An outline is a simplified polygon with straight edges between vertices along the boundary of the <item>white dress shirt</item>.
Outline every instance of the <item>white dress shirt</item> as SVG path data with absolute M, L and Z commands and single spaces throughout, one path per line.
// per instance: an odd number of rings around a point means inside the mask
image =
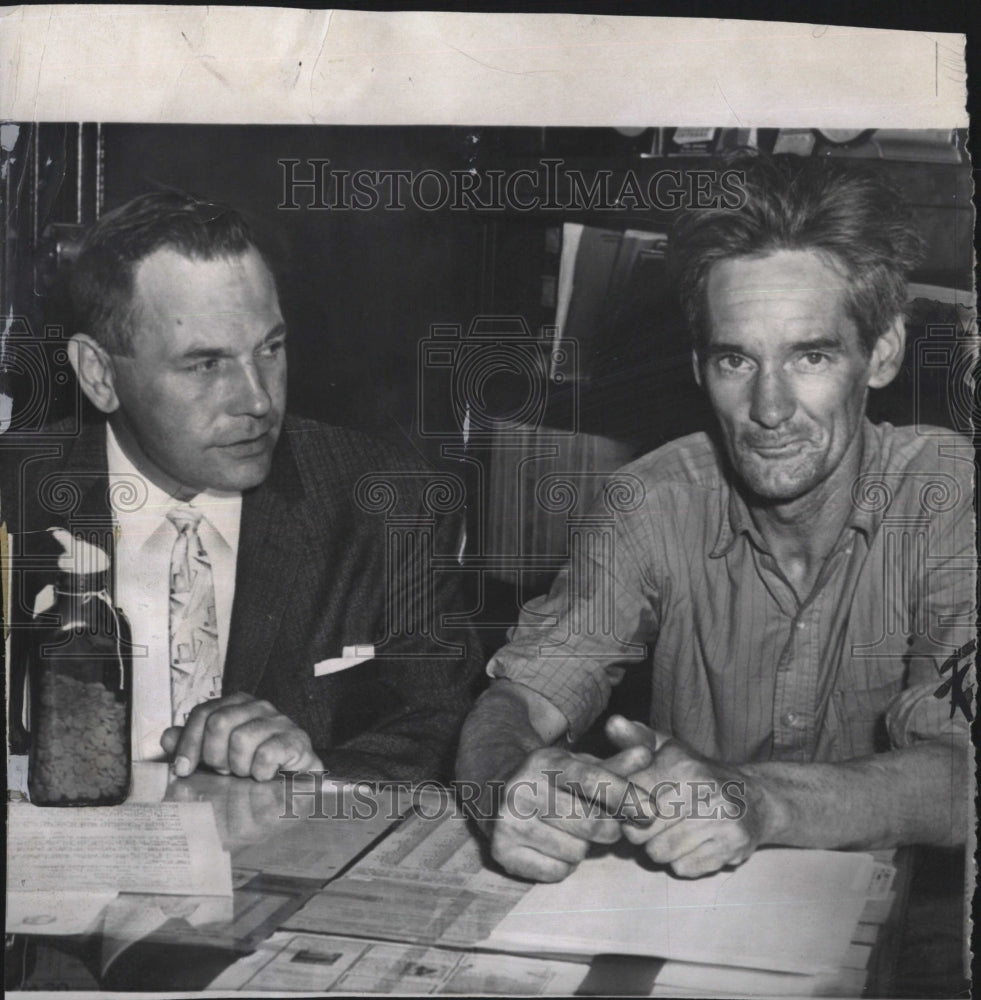
M 175 499 L 140 474 L 123 451 L 111 428 L 107 424 L 107 453 L 110 501 L 116 526 L 114 574 L 116 603 L 122 608 L 131 625 L 133 645 L 133 694 L 132 743 L 134 760 L 166 760 L 160 744 L 161 735 L 171 722 L 169 614 L 169 579 L 171 554 L 178 533 L 166 514 L 179 505 L 203 510 L 198 532 L 212 567 L 215 592 L 220 663 L 224 664 L 230 627 L 241 514 L 241 494 L 206 490 L 185 503 Z M 138 486 L 134 503 L 134 483 Z M 137 502 L 145 494 L 145 503 Z

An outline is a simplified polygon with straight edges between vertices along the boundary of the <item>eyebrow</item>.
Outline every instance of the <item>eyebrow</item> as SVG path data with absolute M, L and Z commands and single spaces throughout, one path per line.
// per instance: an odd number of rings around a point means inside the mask
M 178 361 L 189 361 L 229 357 L 233 356 L 232 352 L 219 348 L 203 347 L 191 348 L 179 355 Z M 263 346 L 277 339 L 284 339 L 288 332 L 285 323 L 281 322 L 275 325 L 265 336 L 259 346 Z
M 797 341 L 789 345 L 790 351 L 804 353 L 815 351 L 825 351 L 840 350 L 844 347 L 841 339 L 836 337 L 817 337 L 805 340 Z M 721 342 L 708 345 L 705 351 L 706 357 L 711 358 L 729 354 L 736 354 L 743 355 L 747 353 L 744 345 L 733 342 Z

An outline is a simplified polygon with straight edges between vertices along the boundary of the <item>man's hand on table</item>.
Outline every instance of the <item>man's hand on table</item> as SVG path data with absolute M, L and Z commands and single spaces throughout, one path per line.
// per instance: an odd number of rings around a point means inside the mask
M 537 881 L 555 882 L 564 879 L 585 856 L 591 843 L 613 843 L 621 837 L 622 825 L 612 814 L 618 809 L 626 786 L 625 775 L 641 771 L 650 764 L 653 754 L 647 746 L 635 745 L 604 761 L 587 754 L 577 754 L 555 747 L 548 747 L 532 752 L 504 786 L 495 819 L 490 826 L 492 857 L 511 874 Z
M 626 775 L 639 793 L 630 805 L 636 820 L 624 822 L 624 836 L 631 842 L 642 846 L 653 862 L 668 865 L 678 876 L 695 877 L 715 872 L 725 866 L 741 864 L 765 841 L 771 821 L 772 802 L 758 783 L 737 769 L 702 757 L 680 742 L 658 734 L 643 724 L 612 715 L 606 726 L 607 737 L 624 752 L 634 746 L 657 748 L 649 763 Z
M 260 781 L 270 780 L 281 770 L 323 770 L 323 764 L 313 751 L 309 735 L 269 703 L 240 692 L 201 703 L 192 710 L 184 726 L 166 729 L 161 739 L 162 748 L 173 757 L 175 773 L 179 776 L 189 776 L 201 762 L 221 773 L 253 778 Z

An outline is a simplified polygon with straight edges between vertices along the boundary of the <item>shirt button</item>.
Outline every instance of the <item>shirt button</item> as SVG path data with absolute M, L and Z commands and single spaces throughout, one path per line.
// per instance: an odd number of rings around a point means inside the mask
M 796 628 L 799 630 L 803 630 L 807 627 L 807 623 L 804 621 L 798 621 L 796 624 Z
M 781 716 L 781 723 L 785 726 L 793 728 L 796 728 L 800 720 L 799 716 L 793 712 L 787 712 Z

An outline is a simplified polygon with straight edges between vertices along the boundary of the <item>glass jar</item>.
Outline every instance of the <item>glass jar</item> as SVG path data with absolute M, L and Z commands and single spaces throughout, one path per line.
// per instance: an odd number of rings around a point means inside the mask
M 107 588 L 109 568 L 93 573 L 61 572 L 55 590 L 55 604 L 48 612 L 55 624 L 37 629 L 32 640 L 30 671 L 30 749 L 28 771 L 28 789 L 31 803 L 43 806 L 105 806 L 124 802 L 129 792 L 131 776 L 131 637 L 129 625 L 121 611 L 113 606 Z

